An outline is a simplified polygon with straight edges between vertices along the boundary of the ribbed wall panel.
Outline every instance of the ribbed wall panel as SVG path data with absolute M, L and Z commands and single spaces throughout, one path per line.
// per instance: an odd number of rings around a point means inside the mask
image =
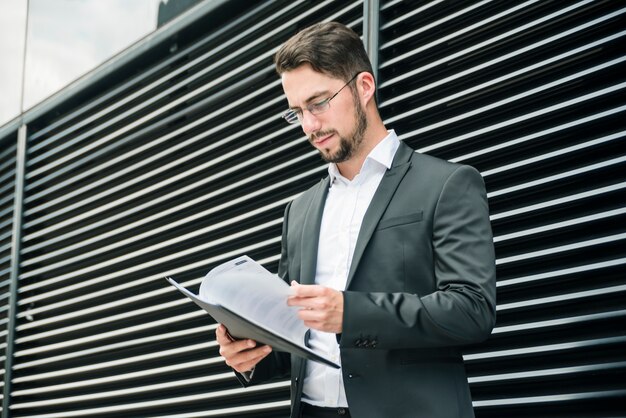
M 363 1 L 244 1 L 217 19 L 200 19 L 163 45 L 154 46 L 135 66 L 121 69 L 75 100 L 29 122 L 17 322 L 10 417 L 226 416 L 276 417 L 288 415 L 288 381 L 278 380 L 243 390 L 218 355 L 212 320 L 169 286 L 162 278 L 168 274 L 195 291 L 205 273 L 218 263 L 246 253 L 274 271 L 279 257 L 282 216 L 285 204 L 325 175 L 325 166 L 297 126 L 286 125 L 279 116 L 287 104 L 271 61 L 274 51 L 299 28 L 323 20 L 339 20 L 362 33 Z M 490 340 L 467 349 L 465 356 L 477 417 L 562 417 L 623 416 L 626 409 L 626 245 L 626 123 L 625 8 L 621 2 L 455 1 L 381 1 L 379 17 L 378 101 L 385 123 L 417 150 L 478 168 L 487 184 L 497 255 L 498 281 L 498 322 Z M 0 139 L 0 203 L 0 295 L 8 298 L 15 170 L 15 136 Z M 6 334 L 6 311 L 0 311 L 0 333 Z
M 625 110 L 626 62 L 623 46 L 626 29 L 623 3 L 595 1 L 563 2 L 526 1 L 434 2 L 416 7 L 405 2 L 391 2 L 382 6 L 380 62 L 380 106 L 386 122 L 398 130 L 401 138 L 423 152 L 475 166 L 482 172 L 487 185 L 497 253 L 498 291 L 498 323 L 489 342 L 467 349 L 466 360 L 477 417 L 583 416 L 623 416 L 626 410 L 626 282 L 624 275 L 626 228 L 625 184 L 626 172 Z
M 193 290 L 211 266 L 246 253 L 274 271 L 279 257 L 282 215 L 285 205 L 324 174 L 324 165 L 296 126 L 288 126 L 280 117 L 286 102 L 272 63 L 273 53 L 297 28 L 324 19 L 339 19 L 360 29 L 362 2 L 300 2 L 278 4 L 267 2 L 248 6 L 236 20 L 209 32 L 145 71 L 101 93 L 101 97 L 32 131 L 29 142 L 24 228 L 12 414 L 17 417 L 154 416 L 268 416 L 285 415 L 288 410 L 288 382 L 282 380 L 243 390 L 217 353 L 212 320 L 167 284 L 163 277 L 169 274 Z

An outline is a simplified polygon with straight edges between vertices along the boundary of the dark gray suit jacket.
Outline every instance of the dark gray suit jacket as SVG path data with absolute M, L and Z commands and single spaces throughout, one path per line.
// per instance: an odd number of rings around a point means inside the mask
M 462 345 L 481 341 L 489 336 L 495 321 L 495 261 L 486 195 L 482 177 L 475 169 L 416 153 L 402 142 L 391 166 L 383 178 L 365 215 L 358 238 L 344 296 L 343 334 L 338 335 L 346 395 L 352 416 L 357 418 L 406 417 L 441 418 L 473 417 L 470 393 L 460 349 Z M 295 280 L 305 284 L 314 283 L 319 232 L 329 181 L 326 177 L 287 206 L 285 213 L 279 275 L 288 281 Z M 275 352 L 256 366 L 251 384 L 291 373 L 292 418 L 299 417 L 302 386 L 306 362 L 297 357 Z

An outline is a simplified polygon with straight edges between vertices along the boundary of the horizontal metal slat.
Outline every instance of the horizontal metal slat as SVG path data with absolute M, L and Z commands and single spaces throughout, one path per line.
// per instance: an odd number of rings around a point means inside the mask
M 551 328 L 566 325 L 576 324 L 577 325 L 600 320 L 626 318 L 626 310 L 616 310 L 618 311 L 613 311 L 590 314 L 542 321 L 530 322 L 520 324 L 505 326 L 496 326 L 492 332 L 494 335 L 499 334 L 519 332 L 521 331 Z
M 16 377 L 14 383 L 21 383 L 29 381 L 36 381 L 50 379 L 54 379 L 62 376 L 79 375 L 86 372 L 94 370 L 104 370 L 122 365 L 132 364 L 150 360 L 179 355 L 187 352 L 204 350 L 208 350 L 218 345 L 215 341 L 200 343 L 191 346 L 179 347 L 174 349 L 140 355 L 128 358 L 122 358 L 101 363 L 82 366 L 71 368 L 63 368 L 52 372 L 38 373 Z M 110 378 L 115 379 L 114 373 Z
M 557 302 L 572 301 L 578 301 L 583 304 L 585 298 L 593 297 L 601 295 L 614 295 L 615 293 L 626 292 L 626 285 L 618 285 L 602 288 L 594 288 L 590 290 L 569 293 L 565 292 L 556 296 L 542 297 L 534 297 L 531 299 L 501 304 L 497 305 L 497 312 L 500 312 L 508 310 L 514 310 L 518 308 L 549 304 Z
M 200 383 L 227 381 L 233 381 L 233 372 L 229 372 L 205 377 L 193 378 L 141 386 L 132 388 L 122 389 L 105 392 L 97 392 L 87 395 L 81 395 L 69 397 L 57 398 L 41 401 L 26 402 L 22 403 L 17 402 L 12 405 L 12 409 L 16 410 L 25 408 L 40 407 L 63 404 L 64 405 L 70 405 L 75 402 L 79 402 L 87 400 L 97 400 L 109 398 L 113 398 L 118 396 L 144 393 L 169 388 L 182 388 Z
M 554 352 L 558 352 L 597 347 L 602 347 L 616 345 L 620 345 L 626 343 L 626 336 L 621 336 L 617 337 L 610 337 L 591 339 L 570 341 L 553 344 L 531 345 L 526 345 L 508 349 L 504 349 L 493 351 L 484 351 L 477 353 L 471 353 L 463 355 L 464 360 L 469 363 L 473 361 L 486 361 L 510 357 L 525 356 L 533 354 L 540 354 Z
M 565 252 L 577 249 L 586 249 L 597 245 L 614 242 L 618 242 L 626 239 L 626 233 L 622 233 L 593 239 L 585 240 L 570 244 L 552 247 L 544 249 L 507 257 L 497 259 L 495 264 L 500 265 L 514 262 L 542 257 L 542 256 Z
M 231 408 L 223 408 L 212 410 L 204 410 L 197 412 L 185 412 L 184 414 L 166 415 L 156 415 L 152 418 L 189 418 L 212 417 L 217 417 L 236 416 L 242 414 L 250 413 L 254 412 L 258 413 L 262 413 L 267 411 L 275 413 L 281 410 L 284 414 L 288 414 L 291 401 L 285 400 L 284 401 L 266 402 L 249 406 L 239 406 Z
M 60 384 L 49 384 L 15 392 L 15 396 L 21 396 L 53 392 L 72 390 L 83 387 L 98 386 L 105 384 L 116 383 L 121 383 L 141 378 L 149 377 L 156 378 L 160 375 L 168 375 L 174 372 L 183 370 L 193 370 L 203 366 L 213 366 L 223 364 L 224 360 L 219 357 L 207 357 L 199 360 L 184 362 L 179 362 L 176 364 L 146 369 L 139 371 L 123 373 L 116 373 L 106 377 L 83 379 L 79 376 L 78 380 Z M 25 382 L 38 380 L 28 377 L 20 378 Z M 231 375 L 231 381 L 235 376 Z
M 197 310 L 188 314 L 180 315 L 174 318 L 167 318 L 155 321 L 145 324 L 137 325 L 111 331 L 102 332 L 56 343 L 47 344 L 44 348 L 39 347 L 36 353 L 44 353 L 48 352 L 48 355 L 57 350 L 89 344 L 100 341 L 106 344 L 106 342 L 114 337 L 127 336 L 139 331 L 144 331 L 179 322 L 203 316 L 202 310 Z M 33 340 L 28 336 L 16 339 L 17 349 L 22 355 L 31 354 L 34 350 L 22 349 L 18 345 Z
M 216 324 L 212 324 L 200 327 L 187 328 L 177 331 L 169 332 L 157 335 L 124 341 L 112 344 L 107 344 L 92 348 L 81 350 L 76 350 L 61 355 L 49 356 L 35 360 L 27 361 L 22 360 L 14 366 L 15 370 L 20 370 L 63 361 L 79 357 L 84 357 L 108 351 L 112 351 L 139 345 L 158 342 L 159 341 L 178 338 L 195 334 L 209 333 L 214 331 L 217 326 Z M 16 358 L 23 358 L 47 351 L 45 347 L 37 347 L 32 349 L 18 350 L 15 354 Z
M 71 411 L 65 411 L 60 413 L 38 414 L 37 417 L 44 418 L 55 418 L 76 417 L 89 416 L 108 412 L 123 413 L 134 413 L 130 411 L 142 410 L 156 407 L 160 405 L 167 405 L 185 403 L 198 400 L 219 399 L 219 398 L 239 395 L 251 397 L 259 392 L 265 392 L 285 388 L 289 386 L 289 382 L 278 382 L 254 386 L 248 388 L 230 389 L 203 394 L 183 396 L 173 398 L 154 400 L 129 404 L 120 405 Z M 243 407 L 232 408 L 233 411 L 241 412 Z
M 12 409 L 16 410 L 25 408 L 42 407 L 61 404 L 66 405 L 87 400 L 96 400 L 116 397 L 122 395 L 138 394 L 168 388 L 179 388 L 200 383 L 214 382 L 228 380 L 233 380 L 233 376 L 232 372 L 228 372 L 215 375 L 198 378 L 192 378 L 184 380 L 174 381 L 141 386 L 132 388 L 115 390 L 106 392 L 95 392 L 88 395 L 81 395 L 69 397 L 57 398 L 46 400 L 21 403 L 17 402 L 12 405 Z M 16 396 L 14 392 L 12 396 Z
M 545 224 L 534 228 L 521 230 L 503 235 L 498 235 L 494 236 L 494 242 L 496 243 L 540 233 L 544 233 L 548 231 L 553 231 L 575 225 L 577 225 L 603 219 L 611 218 L 616 216 L 626 214 L 626 208 L 622 208 L 620 209 L 610 210 L 578 218 L 575 218 L 551 224 Z
M 571 393 L 526 397 L 501 399 L 497 399 L 481 401 L 474 401 L 473 404 L 475 408 L 482 408 L 496 406 L 509 406 L 531 404 L 548 404 L 556 402 L 560 402 L 614 397 L 618 397 L 626 396 L 626 390 L 614 390 L 610 391 L 585 392 L 575 393 Z
M 558 180 L 570 177 L 574 177 L 582 174 L 586 174 L 603 168 L 620 165 L 626 161 L 626 156 L 606 160 L 601 162 L 570 170 L 557 174 L 549 176 L 536 180 L 530 181 L 501 189 L 488 192 L 488 197 L 492 198 L 512 193 L 521 190 L 531 188 Z
M 497 220 L 517 215 L 534 211 L 538 209 L 553 206 L 560 205 L 574 201 L 586 199 L 590 197 L 601 195 L 618 190 L 626 189 L 626 182 L 621 182 L 607 186 L 595 188 L 590 190 L 581 191 L 581 192 L 558 198 L 548 200 L 535 204 L 522 206 L 518 208 L 498 213 L 493 213 L 490 217 L 491 221 Z
M 612 267 L 626 265 L 626 258 L 617 258 L 619 259 L 610 260 L 561 269 L 559 270 L 552 270 L 536 274 L 525 276 L 510 278 L 503 280 L 498 280 L 497 285 L 498 288 L 503 288 L 527 283 L 531 283 L 548 279 L 578 273 L 605 269 Z
M 472 384 L 476 384 L 490 382 L 494 382 L 496 383 L 511 380 L 534 379 L 549 376 L 557 376 L 582 373 L 592 373 L 603 370 L 612 370 L 626 368 L 626 362 L 611 362 L 610 363 L 583 365 L 545 369 L 541 369 L 529 371 L 506 373 L 496 375 L 474 376 L 469 378 L 468 381 Z

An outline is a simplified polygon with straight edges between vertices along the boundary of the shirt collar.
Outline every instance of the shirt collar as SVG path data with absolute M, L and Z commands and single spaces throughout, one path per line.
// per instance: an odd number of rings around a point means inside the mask
M 396 152 L 400 144 L 399 140 L 394 130 L 389 130 L 388 135 L 371 150 L 365 160 L 362 168 L 374 162 L 383 166 L 387 169 L 390 169 Z M 335 163 L 329 163 L 328 170 L 331 186 L 337 178 L 343 178 L 340 173 Z

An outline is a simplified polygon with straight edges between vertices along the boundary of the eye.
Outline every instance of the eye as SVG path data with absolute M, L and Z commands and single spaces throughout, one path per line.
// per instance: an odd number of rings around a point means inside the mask
M 328 103 L 331 100 L 328 98 L 316 103 L 314 103 L 308 106 L 308 110 L 313 114 L 322 112 L 322 111 L 326 110 Z

